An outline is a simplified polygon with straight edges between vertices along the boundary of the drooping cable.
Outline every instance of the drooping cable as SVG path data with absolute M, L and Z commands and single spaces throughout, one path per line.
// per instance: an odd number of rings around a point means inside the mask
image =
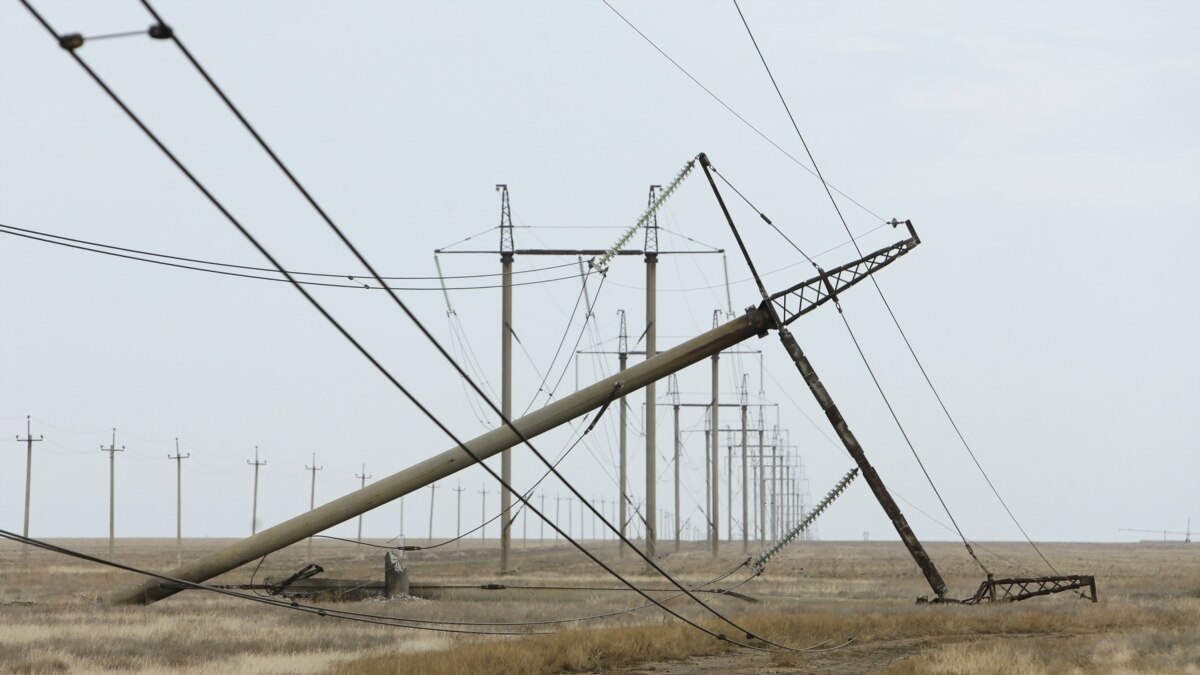
M 744 117 L 702 83 L 660 47 L 628 19 L 623 15 L 606 0 L 602 0 L 607 7 L 682 73 L 689 79 L 746 126 L 802 169 L 815 177 L 819 177 L 818 173 L 787 151 Z M 841 195 L 867 213 L 880 221 L 885 220 L 870 209 L 854 199 L 835 186 L 830 186 Z
M 188 259 L 160 254 L 147 254 L 165 259 L 160 259 L 119 252 L 127 249 L 88 242 L 72 243 L 74 239 L 41 233 L 0 223 L 0 233 L 64 247 L 130 260 L 189 270 L 247 279 L 280 282 L 289 282 L 286 278 L 269 277 L 224 269 L 213 269 L 169 261 Z M 442 292 L 449 290 L 482 290 L 503 288 L 498 284 L 440 287 L 407 287 L 383 285 L 377 286 L 360 283 L 339 283 L 301 280 L 297 283 L 311 286 L 375 290 L 431 291 Z M 578 278 L 573 274 L 551 278 L 511 283 L 512 286 L 528 286 L 544 284 Z M 289 272 L 293 276 L 335 277 L 340 275 Z M 209 264 L 229 268 L 247 268 L 245 266 L 222 263 L 210 263 L 206 261 L 196 261 L 202 264 Z M 346 275 L 341 278 L 356 280 L 354 275 Z M 393 279 L 397 277 L 379 277 L 383 279 Z

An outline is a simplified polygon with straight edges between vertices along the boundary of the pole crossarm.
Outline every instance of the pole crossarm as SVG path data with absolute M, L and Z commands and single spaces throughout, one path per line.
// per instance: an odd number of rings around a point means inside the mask
M 830 300 L 837 302 L 839 293 L 863 280 L 875 272 L 892 263 L 899 257 L 909 252 L 921 242 L 910 220 L 904 222 L 910 234 L 909 238 L 868 254 L 856 261 L 828 270 L 820 270 L 818 275 L 768 297 L 778 311 L 781 324 L 785 326 Z M 891 221 L 894 227 L 902 221 Z

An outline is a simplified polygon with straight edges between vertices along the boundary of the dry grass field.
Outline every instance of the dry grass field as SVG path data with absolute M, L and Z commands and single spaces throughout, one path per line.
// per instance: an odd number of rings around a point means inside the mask
M 1011 604 L 986 606 L 914 605 L 914 597 L 929 591 L 900 543 L 793 543 L 761 576 L 738 588 L 761 602 L 707 596 L 714 607 L 763 636 L 791 647 L 855 640 L 844 648 L 821 652 L 752 651 L 714 640 L 650 608 L 592 621 L 527 628 L 552 634 L 480 637 L 360 624 L 284 610 L 192 590 L 149 607 L 108 608 L 96 601 L 105 591 L 134 582 L 135 576 L 37 550 L 25 556 L 13 543 L 0 542 L 0 668 L 3 672 L 238 673 L 529 673 L 576 672 L 733 673 L 749 672 L 1022 673 L 1200 673 L 1200 544 L 1046 544 L 1042 549 L 1063 573 L 1096 574 L 1101 602 L 1093 604 L 1068 593 Z M 370 613 L 449 621 L 509 622 L 572 618 L 642 605 L 632 593 L 603 591 L 447 590 L 437 599 L 337 603 L 339 607 Z M 496 573 L 496 543 L 472 542 L 408 555 L 412 583 L 617 587 L 616 583 L 566 545 L 515 544 L 517 572 L 502 578 Z M 382 577 L 382 551 L 331 541 L 317 541 L 312 559 L 325 567 L 325 576 L 356 579 Z M 711 578 L 741 563 L 740 543 L 724 545 L 721 560 L 714 560 L 697 543 L 663 557 L 662 565 L 691 584 Z M 934 543 L 929 548 L 956 596 L 971 596 L 983 576 L 958 545 Z M 165 570 L 175 563 L 174 540 L 119 540 L 116 558 L 129 564 Z M 1043 573 L 1028 545 L 988 543 L 981 556 L 998 575 Z M 268 557 L 258 574 L 284 577 L 308 561 L 303 544 Z M 631 555 L 619 562 L 611 542 L 595 543 L 604 558 L 646 586 L 663 589 L 667 583 L 649 577 Z M 737 632 L 677 598 L 670 605 L 707 626 L 739 639 Z M 55 542 L 104 556 L 105 540 L 71 540 Z M 220 540 L 185 541 L 185 558 L 220 546 Z M 218 580 L 224 583 L 247 583 L 251 569 L 243 568 Z M 725 589 L 748 578 L 743 569 L 717 585 Z

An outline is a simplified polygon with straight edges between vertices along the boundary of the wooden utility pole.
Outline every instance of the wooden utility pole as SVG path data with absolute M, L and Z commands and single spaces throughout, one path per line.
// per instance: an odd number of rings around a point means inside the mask
M 481 523 L 480 532 L 481 540 L 486 540 L 486 496 L 491 492 L 484 487 L 479 492 L 481 495 Z
M 310 494 L 310 512 L 315 508 L 315 490 L 316 472 L 324 469 L 316 464 L 314 452 L 312 455 L 312 466 L 306 465 L 304 469 L 311 473 Z M 311 559 L 313 554 L 312 551 L 313 538 L 310 536 L 307 541 L 307 556 Z
M 433 540 L 432 532 L 433 530 L 435 498 L 436 490 L 439 486 L 431 482 L 430 486 L 431 492 L 431 500 L 429 524 L 428 540 L 431 545 Z
M 183 459 L 190 457 L 190 453 L 185 455 L 179 453 L 179 439 L 175 438 L 176 449 L 175 456 L 168 454 L 168 459 L 176 460 L 177 469 L 177 564 L 181 564 L 182 539 L 181 514 L 182 472 L 181 468 Z
M 259 475 L 260 467 L 266 465 L 266 460 L 259 461 L 259 448 L 255 445 L 255 457 L 253 461 L 247 459 L 247 464 L 254 466 L 254 475 L 252 505 L 252 535 L 257 532 L 257 511 L 258 493 Z
M 515 249 L 508 190 L 507 185 L 500 184 L 495 187 L 501 194 L 500 248 L 502 267 L 502 316 L 501 339 L 502 355 L 501 412 L 504 419 L 511 419 L 512 389 L 512 266 Z M 511 508 L 512 496 L 507 486 L 512 485 L 512 467 L 511 448 L 503 451 L 501 461 L 501 514 L 508 514 Z M 500 574 L 510 573 L 509 561 L 511 540 L 509 519 L 504 516 L 501 520 L 500 542 L 501 546 Z M 485 524 L 481 529 L 481 534 L 486 528 Z
M 125 447 L 117 448 L 115 445 L 115 427 L 112 430 L 112 443 L 108 449 L 101 446 L 101 452 L 110 452 L 110 469 L 109 532 L 108 555 L 110 559 L 114 556 L 115 530 L 115 453 L 125 451 Z
M 31 475 L 33 443 L 43 441 L 44 437 L 40 434 L 38 438 L 33 438 L 31 432 L 31 427 L 30 416 L 27 415 L 27 436 L 23 439 L 17 435 L 16 439 L 18 442 L 25 441 L 27 448 L 26 479 L 25 482 L 25 503 L 23 529 L 23 536 L 28 537 L 29 533 L 30 512 L 31 500 Z
M 461 549 L 461 503 L 462 493 L 466 489 L 461 487 L 460 483 L 454 488 L 451 489 L 458 494 L 456 494 L 456 549 Z
M 360 489 L 365 488 L 367 480 L 373 477 L 365 472 L 365 462 L 361 466 L 362 473 L 356 475 L 355 477 L 361 479 Z M 362 531 L 364 514 L 359 514 L 358 518 L 357 539 L 360 543 L 362 540 Z

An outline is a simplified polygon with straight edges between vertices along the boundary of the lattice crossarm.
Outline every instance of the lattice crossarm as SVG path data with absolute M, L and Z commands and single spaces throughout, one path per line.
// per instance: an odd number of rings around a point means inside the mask
M 859 259 L 829 270 L 821 270 L 818 275 L 789 288 L 771 295 L 769 299 L 778 313 L 781 324 L 785 326 L 830 300 L 836 301 L 839 293 L 860 282 L 870 275 L 892 263 L 897 258 L 911 251 L 920 242 L 910 221 L 903 221 L 910 233 L 909 238 L 867 254 Z M 895 226 L 901 221 L 892 221 Z

